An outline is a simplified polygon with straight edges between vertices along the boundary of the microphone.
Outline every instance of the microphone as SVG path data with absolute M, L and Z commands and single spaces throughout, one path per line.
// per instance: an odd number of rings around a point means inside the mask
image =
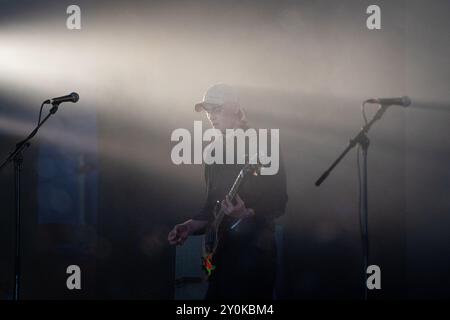
M 50 103 L 53 104 L 53 105 L 58 104 L 65 102 L 72 102 L 74 103 L 78 101 L 79 100 L 79 96 L 76 92 L 72 92 L 71 94 L 63 96 L 50 99 L 45 101 L 45 103 L 50 104 Z
M 406 96 L 402 96 L 404 97 L 388 98 L 381 98 L 369 99 L 364 102 L 369 103 L 375 103 L 380 104 L 384 106 L 397 105 L 397 106 L 408 107 L 411 103 L 411 99 Z

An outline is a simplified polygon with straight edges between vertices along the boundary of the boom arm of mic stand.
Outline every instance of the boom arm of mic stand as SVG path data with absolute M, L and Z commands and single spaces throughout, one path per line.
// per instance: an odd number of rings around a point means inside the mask
M 49 112 L 48 114 L 36 127 L 26 138 L 16 144 L 16 148 L 14 150 L 0 166 L 0 171 L 10 162 L 14 159 L 14 157 L 24 149 L 24 147 L 28 147 L 30 145 L 29 141 L 35 136 L 41 126 L 47 121 L 49 117 L 55 113 L 58 109 L 58 105 L 54 104 L 52 108 Z
M 386 111 L 389 106 L 381 105 L 379 109 L 370 122 L 365 125 L 361 130 L 354 138 L 350 140 L 349 144 L 345 150 L 341 154 L 323 174 L 319 178 L 315 183 L 317 187 L 321 185 L 331 172 L 337 165 L 354 146 L 359 143 L 364 143 L 366 139 L 366 135 L 369 130 L 374 123 L 381 118 L 385 111 Z

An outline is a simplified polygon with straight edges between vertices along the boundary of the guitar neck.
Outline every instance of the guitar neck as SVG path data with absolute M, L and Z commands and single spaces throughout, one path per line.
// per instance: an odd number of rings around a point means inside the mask
M 229 196 L 230 201 L 234 199 L 244 178 L 244 175 L 242 171 L 241 171 L 237 177 L 233 185 L 228 193 L 228 198 Z
M 235 180 L 230 190 L 227 194 L 231 202 L 235 197 L 244 178 L 244 174 L 243 171 L 241 171 Z M 219 225 L 220 224 L 225 214 L 224 213 L 221 209 L 216 217 L 216 221 Z

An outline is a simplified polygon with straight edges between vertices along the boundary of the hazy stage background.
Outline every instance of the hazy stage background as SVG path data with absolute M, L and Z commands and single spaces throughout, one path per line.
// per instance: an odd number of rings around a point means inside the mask
M 281 277 L 277 297 L 287 299 L 310 298 L 362 298 L 361 247 L 358 219 L 358 191 L 355 150 L 350 153 L 319 189 L 313 182 L 327 168 L 361 126 L 360 103 L 367 98 L 409 95 L 414 103 L 408 110 L 393 106 L 370 132 L 369 169 L 369 230 L 371 250 L 370 263 L 382 267 L 382 290 L 371 294 L 371 298 L 450 297 L 450 182 L 450 156 L 449 41 L 449 1 L 133 1 L 76 1 L 82 11 L 82 30 L 67 30 L 66 23 L 68 1 L 2 1 L 0 14 L 0 152 L 4 158 L 18 140 L 31 130 L 36 121 L 40 101 L 77 90 L 81 99 L 76 105 L 66 104 L 46 123 L 25 155 L 23 178 L 23 298 L 133 298 L 170 299 L 174 297 L 175 249 L 167 244 L 166 237 L 173 224 L 183 221 L 198 211 L 204 198 L 203 170 L 201 165 L 172 165 L 170 134 L 175 128 L 193 129 L 193 120 L 207 120 L 192 109 L 210 85 L 221 82 L 237 85 L 252 125 L 280 129 L 282 150 L 287 169 L 289 202 L 286 215 L 278 221 L 283 233 Z M 0 173 L 0 292 L 4 299 L 11 295 L 13 275 L 13 184 L 12 166 Z M 67 291 L 65 268 L 72 263 L 83 267 L 83 291 Z M 376 3 L 382 8 L 382 30 L 366 29 L 366 7 Z M 376 106 L 367 108 L 372 115 Z

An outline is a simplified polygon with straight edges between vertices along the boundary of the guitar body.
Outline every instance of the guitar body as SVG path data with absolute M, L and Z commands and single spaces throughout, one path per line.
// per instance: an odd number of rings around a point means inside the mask
M 215 267 L 213 263 L 213 256 L 216 249 L 219 243 L 220 235 L 220 230 L 221 221 L 223 218 L 223 213 L 221 213 L 220 203 L 221 202 L 217 201 L 213 210 L 214 219 L 212 223 L 208 227 L 205 233 L 203 241 L 203 251 L 202 264 L 204 269 L 208 276 L 210 276 Z

